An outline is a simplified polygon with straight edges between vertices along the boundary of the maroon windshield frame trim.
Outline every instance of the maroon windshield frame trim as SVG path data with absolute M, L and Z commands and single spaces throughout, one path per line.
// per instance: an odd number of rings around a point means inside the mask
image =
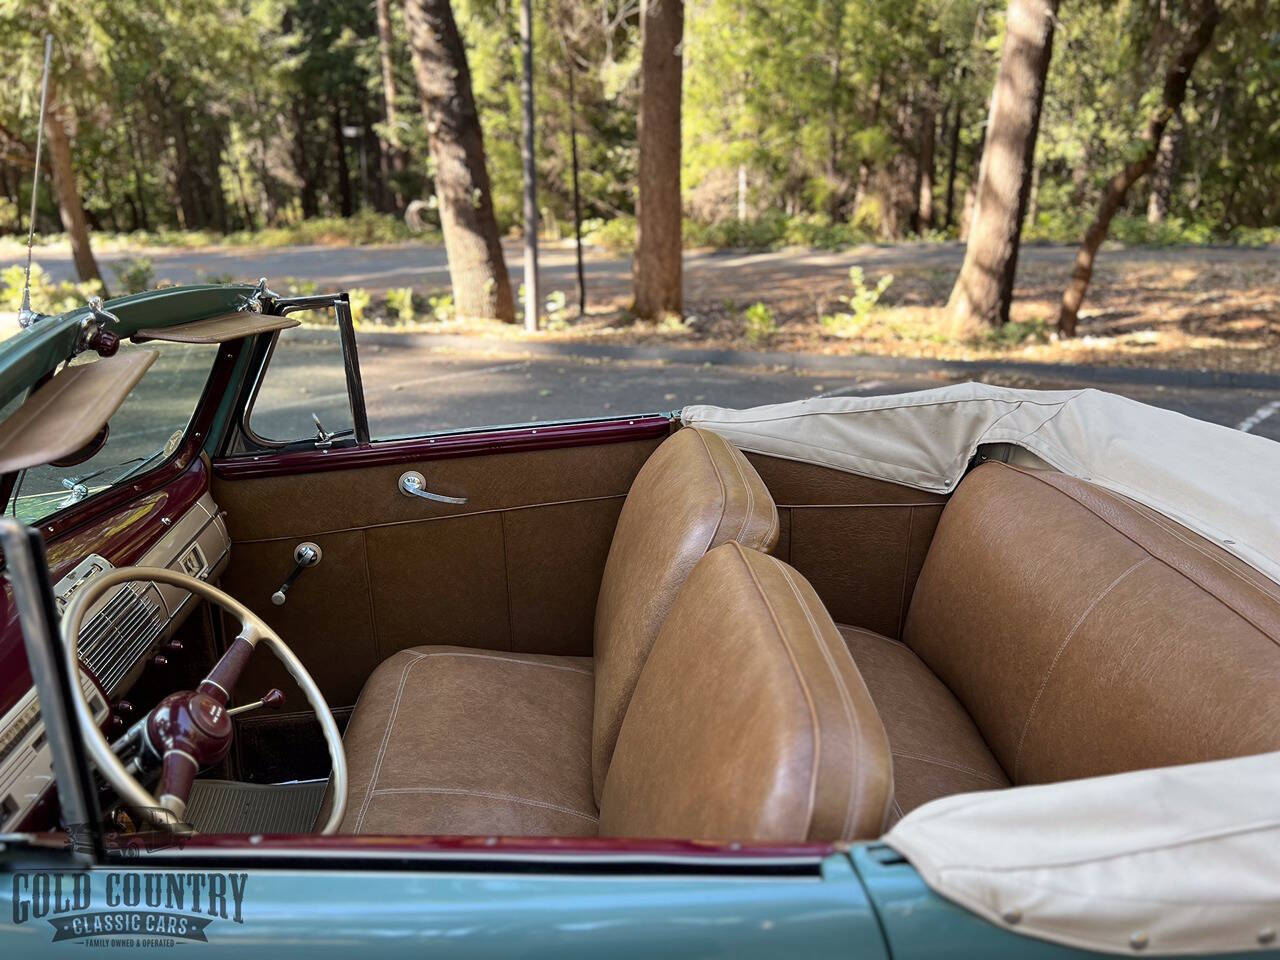
M 664 437 L 671 431 L 674 421 L 670 415 L 660 414 L 617 419 L 428 436 L 403 440 L 384 441 L 351 447 L 281 452 L 224 458 L 214 461 L 214 472 L 220 479 L 233 480 L 301 474 L 366 467 L 376 465 L 426 461 L 487 454 L 575 447 Z

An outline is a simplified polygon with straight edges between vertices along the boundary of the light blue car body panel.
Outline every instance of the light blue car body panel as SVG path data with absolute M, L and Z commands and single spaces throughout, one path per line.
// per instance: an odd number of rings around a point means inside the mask
M 470 872 L 337 869 L 246 870 L 241 923 L 218 917 L 205 930 L 208 943 L 176 941 L 188 954 L 268 960 L 348 958 L 419 958 L 436 954 L 472 958 L 525 956 L 572 957 L 777 957 L 842 956 L 868 960 L 887 960 L 881 931 L 862 885 L 847 855 L 834 853 L 823 861 L 820 875 L 801 876 L 556 874 L 551 864 L 541 872 Z M 0 957 L 122 956 L 129 948 L 52 942 L 53 928 L 47 919 L 30 917 L 15 924 L 13 878 L 0 874 Z M 91 870 L 91 896 L 95 909 L 104 903 L 109 873 L 149 872 L 129 867 Z M 164 949 L 147 949 L 148 956 L 164 955 Z

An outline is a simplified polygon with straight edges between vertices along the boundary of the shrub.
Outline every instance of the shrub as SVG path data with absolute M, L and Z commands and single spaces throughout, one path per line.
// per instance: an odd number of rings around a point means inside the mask
M 749 342 L 757 345 L 766 343 L 774 337 L 778 330 L 778 325 L 771 309 L 765 304 L 761 302 L 756 302 L 744 311 L 745 333 Z
M 123 293 L 131 294 L 138 293 L 151 289 L 155 286 L 155 275 L 152 262 L 148 257 L 128 259 L 112 265 L 112 269 L 117 279 L 117 285 L 121 288 Z
M 38 312 L 54 315 L 83 307 L 90 296 L 101 295 L 101 284 L 96 281 L 80 283 L 63 282 L 55 284 L 37 262 L 31 265 L 30 301 L 32 309 Z M 17 312 L 21 307 L 24 278 L 24 265 L 15 264 L 0 271 L 0 309 Z
M 372 298 L 368 290 L 361 288 L 352 288 L 348 291 L 349 303 L 353 321 L 358 324 L 362 322 L 371 303 Z
M 414 293 L 412 287 L 401 287 L 388 290 L 386 296 L 387 307 L 397 316 L 400 323 L 407 325 L 414 323 L 416 316 Z
M 439 295 L 432 295 L 427 298 L 428 308 L 437 322 L 444 322 L 454 319 L 456 315 L 456 310 L 452 293 L 447 292 Z
M 892 284 L 894 279 L 892 274 L 884 274 L 873 288 L 867 286 L 862 268 L 855 266 L 850 269 L 850 281 L 853 291 L 850 295 L 838 298 L 847 307 L 846 311 L 822 316 L 819 320 L 824 331 L 830 335 L 840 337 L 856 337 L 865 329 L 884 294 Z
M 584 242 L 602 247 L 611 254 L 630 254 L 636 247 L 636 223 L 633 217 L 625 216 L 601 223 L 584 236 Z

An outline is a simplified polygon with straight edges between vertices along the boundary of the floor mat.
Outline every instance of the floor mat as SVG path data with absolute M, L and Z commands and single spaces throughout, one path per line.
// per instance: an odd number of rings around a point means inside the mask
M 277 784 L 256 784 L 218 780 L 196 780 L 189 796 L 185 819 L 196 831 L 204 833 L 287 834 L 312 832 L 327 786 L 327 780 L 299 783 Z

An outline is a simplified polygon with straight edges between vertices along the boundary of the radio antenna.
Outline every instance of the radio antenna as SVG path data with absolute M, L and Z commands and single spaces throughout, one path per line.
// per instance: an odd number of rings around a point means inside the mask
M 40 176 L 41 153 L 47 106 L 47 98 L 53 39 L 52 34 L 45 34 L 44 59 L 39 118 L 34 164 L 24 284 L 21 305 L 18 315 L 18 320 L 21 327 L 25 328 L 45 316 L 32 311 L 30 303 L 30 290 L 32 251 L 36 222 L 38 191 Z

